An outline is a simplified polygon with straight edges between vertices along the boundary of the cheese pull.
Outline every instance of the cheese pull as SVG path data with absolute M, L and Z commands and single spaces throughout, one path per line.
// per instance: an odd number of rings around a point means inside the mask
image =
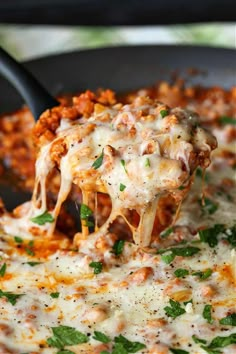
M 24 224 L 28 229 L 32 228 L 32 221 L 47 210 L 51 215 L 54 221 L 36 226 L 48 235 L 52 235 L 55 229 L 56 222 L 62 205 L 69 195 L 73 184 L 80 187 L 82 198 L 82 204 L 89 208 L 91 194 L 99 192 L 109 194 L 112 205 L 110 215 L 100 229 L 96 228 L 92 235 L 107 233 L 112 223 L 118 216 L 122 216 L 132 232 L 134 242 L 146 248 L 150 243 L 159 197 L 168 194 L 179 197 L 178 188 L 184 185 L 188 186 L 192 175 L 198 166 L 205 168 L 209 165 L 211 151 L 216 148 L 216 140 L 210 133 L 198 126 L 197 116 L 192 113 L 178 108 L 171 109 L 156 101 L 146 97 L 138 97 L 130 104 L 124 105 L 112 102 L 108 102 L 101 105 L 94 94 L 85 94 L 73 101 L 73 116 L 68 107 L 56 107 L 42 115 L 34 130 L 39 153 L 37 158 L 35 186 L 31 205 L 24 219 Z M 47 178 L 55 167 L 60 171 L 60 187 L 55 205 L 51 208 L 47 196 Z M 137 227 L 131 226 L 126 217 L 126 210 L 135 210 L 139 215 L 139 223 Z M 82 231 L 85 237 L 89 234 L 89 215 L 82 216 Z

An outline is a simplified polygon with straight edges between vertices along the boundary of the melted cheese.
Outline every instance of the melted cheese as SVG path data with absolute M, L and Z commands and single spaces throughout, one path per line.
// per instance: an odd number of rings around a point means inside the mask
M 53 354 L 57 352 L 56 348 L 49 348 L 46 341 L 52 334 L 51 328 L 61 325 L 68 325 L 90 336 L 89 344 L 65 347 L 76 353 L 93 354 L 111 348 L 111 344 L 105 345 L 105 349 L 100 347 L 101 343 L 92 339 L 95 329 L 113 338 L 121 333 L 130 340 L 145 343 L 146 347 L 139 353 L 170 353 L 169 348 L 179 348 L 193 354 L 204 354 L 204 350 L 192 340 L 192 334 L 209 342 L 216 336 L 227 336 L 235 332 L 234 326 L 220 326 L 219 320 L 236 310 L 236 272 L 235 250 L 222 239 L 216 247 L 210 248 L 206 243 L 195 243 L 191 244 L 200 248 L 200 252 L 192 257 L 178 257 L 169 265 L 162 261 L 160 255 L 142 252 L 135 244 L 127 242 L 121 256 L 117 257 L 111 252 L 113 243 L 109 235 L 99 236 L 108 240 L 107 248 L 101 253 L 96 243 L 100 237 L 85 238 L 81 244 L 80 252 L 59 249 L 53 254 L 45 257 L 35 245 L 35 256 L 30 256 L 23 250 L 15 248 L 16 245 L 10 236 L 2 235 L 0 246 L 2 250 L 2 262 L 7 264 L 6 275 L 1 279 L 1 290 L 24 295 L 18 299 L 14 306 L 0 297 L 1 311 L 0 328 L 7 325 L 8 333 L 0 332 L 0 343 L 12 353 L 33 352 L 45 354 Z M 201 180 L 198 178 L 183 206 L 172 237 L 161 241 L 161 248 L 179 245 L 175 240 L 180 232 L 186 241 L 199 241 L 198 233 L 194 236 L 184 229 L 190 225 L 189 220 L 194 221 L 195 228 L 211 226 L 215 223 L 227 223 L 231 226 L 235 216 L 232 204 L 224 195 L 217 196 L 218 211 L 211 215 L 200 215 L 195 212 L 199 207 L 195 196 L 201 185 Z M 175 319 L 167 317 L 164 308 L 169 305 L 170 298 L 179 302 L 186 312 Z M 213 324 L 209 324 L 201 315 L 206 304 L 212 305 Z M 208 269 L 214 271 L 208 279 L 201 281 L 191 273 Z M 93 261 L 102 261 L 104 270 L 98 275 L 93 275 L 93 270 L 89 265 Z M 187 269 L 191 274 L 181 278 L 175 278 L 174 271 L 180 268 Z M 222 353 L 235 354 L 235 345 L 222 348 Z M 218 185 L 215 173 L 210 173 L 211 183 Z M 28 260 L 42 262 L 33 267 L 27 264 Z M 227 207 L 227 220 L 224 213 L 220 216 L 220 209 Z M 49 295 L 54 292 L 59 292 L 59 298 L 53 298 Z M 236 197 L 235 187 L 230 192 L 232 199 Z M 223 174 L 232 175 L 232 169 L 226 169 Z M 145 268 L 151 269 L 151 273 L 144 273 Z M 183 301 L 193 300 L 184 306 Z
M 210 151 L 216 147 L 216 142 L 213 136 L 201 128 L 196 126 L 196 118 L 192 113 L 179 109 L 168 110 L 166 116 L 162 118 L 163 105 L 147 98 L 138 98 L 132 104 L 123 106 L 119 104 L 109 108 L 104 106 L 102 112 L 96 113 L 96 108 L 89 118 L 84 117 L 70 123 L 66 117 L 62 117 L 54 140 L 42 145 L 36 163 L 36 180 L 31 207 L 26 215 L 17 221 L 18 229 L 13 220 L 6 217 L 2 220 L 3 226 L 8 233 L 16 233 L 22 236 L 29 233 L 33 226 L 30 220 L 48 210 L 46 190 L 48 176 L 54 167 L 60 168 L 61 182 L 56 204 L 51 213 L 55 221 L 51 225 L 47 224 L 41 227 L 41 231 L 49 235 L 53 234 L 59 212 L 71 189 L 72 183 L 76 184 L 80 187 L 83 198 L 82 202 L 87 205 L 90 193 L 98 191 L 108 193 L 112 202 L 112 209 L 109 217 L 100 230 L 95 230 L 94 234 L 104 234 L 108 232 L 109 227 L 118 216 L 122 216 L 131 229 L 135 243 L 144 247 L 150 244 L 154 221 L 158 204 L 158 199 L 161 195 L 174 192 L 179 187 L 188 181 L 198 165 L 207 167 L 210 161 Z M 136 210 L 141 218 L 138 227 L 132 227 L 125 218 L 125 210 Z M 102 152 L 104 161 L 98 169 L 94 169 L 92 165 Z M 82 229 L 84 236 L 88 234 L 88 228 L 82 223 Z
M 59 350 L 48 345 L 46 340 L 52 336 L 52 327 L 71 326 L 89 337 L 88 343 L 64 347 L 76 354 L 99 354 L 105 350 L 112 352 L 112 342 L 104 345 L 93 338 L 94 331 L 101 331 L 112 339 L 120 334 L 132 341 L 139 341 L 147 346 L 138 353 L 149 354 L 171 354 L 170 348 L 184 350 L 191 354 L 204 354 L 205 350 L 191 339 L 193 335 L 210 342 L 217 336 L 228 336 L 235 333 L 235 326 L 220 325 L 219 320 L 236 311 L 236 262 L 235 249 L 225 240 L 226 234 L 220 234 L 218 245 L 212 248 L 206 243 L 200 242 L 198 231 L 220 223 L 228 227 L 227 234 L 236 222 L 234 205 L 236 198 L 235 171 L 224 162 L 218 162 L 217 151 L 203 192 L 216 203 L 218 209 L 211 213 L 203 213 L 201 205 L 202 180 L 197 176 L 187 197 L 183 202 L 171 235 L 162 239 L 155 239 L 150 248 L 142 249 L 138 246 L 145 240 L 148 245 L 159 196 L 167 191 L 174 191 L 189 178 L 194 169 L 190 156 L 194 149 L 207 152 L 207 159 L 213 143 L 207 143 L 209 136 L 200 128 L 194 136 L 195 142 L 190 141 L 188 119 L 182 121 L 181 126 L 171 128 L 171 133 L 159 135 L 160 126 L 165 124 L 165 118 L 156 117 L 158 122 L 137 122 L 126 105 L 124 109 L 130 128 L 134 123 L 140 130 L 139 137 L 129 137 L 126 127 L 118 128 L 124 118 L 123 113 L 110 110 L 115 128 L 111 128 L 96 121 L 96 117 L 91 117 L 86 121 L 72 123 L 63 118 L 55 139 L 42 147 L 37 162 L 37 175 L 33 201 L 21 207 L 21 217 L 13 218 L 6 214 L 0 219 L 5 230 L 0 233 L 0 268 L 6 263 L 6 272 L 0 279 L 0 290 L 22 295 L 13 306 L 4 296 L 0 297 L 0 352 L 6 354 L 32 353 L 43 354 L 56 354 Z M 103 226 L 90 236 L 77 234 L 74 239 L 74 246 L 70 240 L 53 234 L 54 225 L 44 225 L 39 229 L 43 237 L 32 237 L 30 229 L 35 225 L 28 219 L 45 211 L 48 207 L 46 199 L 46 184 L 47 176 L 55 162 L 52 157 L 55 140 L 62 138 L 66 141 L 67 151 L 60 159 L 61 185 L 57 202 L 51 213 L 56 218 L 62 202 L 66 197 L 73 183 L 80 185 L 85 204 L 91 191 L 102 190 L 111 196 L 113 205 L 110 216 Z M 116 237 L 106 231 L 111 221 L 125 209 L 134 207 L 140 212 L 141 222 L 137 228 L 131 225 L 135 243 L 126 241 L 121 256 L 114 255 L 113 248 Z M 176 256 L 170 264 L 166 264 L 157 252 L 158 248 L 185 247 L 186 243 L 201 250 L 191 257 Z M 177 301 L 186 312 L 175 318 L 168 317 L 164 307 L 170 306 L 170 299 Z M 79 124 L 86 127 L 95 122 L 96 127 L 79 142 L 76 135 L 82 135 Z M 98 170 L 91 169 L 92 164 L 104 148 L 104 162 Z M 203 316 L 204 305 L 211 305 L 213 322 L 209 324 Z M 207 279 L 201 280 L 192 273 L 211 269 L 212 273 Z M 90 265 L 92 261 L 103 263 L 102 273 L 96 274 Z M 235 344 L 219 349 L 223 354 L 235 354 L 236 348 Z M 175 271 L 181 268 L 188 270 L 189 274 L 182 278 L 175 277 Z M 17 244 L 12 235 L 22 235 L 23 242 Z M 125 194 L 119 191 L 119 183 L 126 185 Z M 144 155 L 151 140 L 153 151 Z M 34 241 L 31 252 L 27 252 L 30 240 Z M 110 155 L 110 145 L 117 151 L 115 155 Z M 181 141 L 176 149 L 175 142 L 181 134 Z M 52 298 L 49 294 L 59 292 L 58 298 Z M 145 158 L 149 158 L 150 166 L 145 166 Z M 32 267 L 28 262 L 40 262 Z M 231 183 L 226 188 L 225 178 Z M 125 160 L 125 170 L 120 160 Z M 79 244 L 79 251 L 73 248 Z M 180 116 L 185 113 L 177 111 Z M 81 178 L 84 172 L 86 179 Z M 46 236 L 53 233 L 51 238 Z

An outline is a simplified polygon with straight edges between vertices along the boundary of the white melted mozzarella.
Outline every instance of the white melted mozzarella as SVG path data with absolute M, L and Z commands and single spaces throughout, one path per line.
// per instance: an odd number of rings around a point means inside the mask
M 182 350 L 189 354 L 202 354 L 206 352 L 200 343 L 194 342 L 193 335 L 209 344 L 214 338 L 236 335 L 235 326 L 221 325 L 219 321 L 229 315 L 236 313 L 236 251 L 226 238 L 232 235 L 232 226 L 236 223 L 235 210 L 236 188 L 232 180 L 236 178 L 234 170 L 223 164 L 217 170 L 214 164 L 209 174 L 209 181 L 205 184 L 207 196 L 216 206 L 211 213 L 205 212 L 201 204 L 202 179 L 196 176 L 193 187 L 183 204 L 172 233 L 168 236 L 153 243 L 152 248 L 144 249 L 139 248 L 140 236 L 134 233 L 136 244 L 126 241 L 120 255 L 114 255 L 114 236 L 102 227 L 99 231 L 80 240 L 78 250 L 56 239 L 44 238 L 38 246 L 38 238 L 32 239 L 29 229 L 29 219 L 43 211 L 45 187 L 44 181 L 51 168 L 51 162 L 47 153 L 51 148 L 52 144 L 45 147 L 38 160 L 40 192 L 36 189 L 33 207 L 25 204 L 21 218 L 15 219 L 6 215 L 1 218 L 3 229 L 0 239 L 0 269 L 6 265 L 0 277 L 0 354 L 56 354 L 60 349 L 49 345 L 47 340 L 53 336 L 52 327 L 69 326 L 88 336 L 88 342 L 76 345 L 65 345 L 64 349 L 76 354 L 99 354 L 103 351 L 112 352 L 115 337 L 122 335 L 131 341 L 143 343 L 146 347 L 137 352 L 145 354 L 172 354 L 171 349 Z M 157 130 L 153 129 L 153 122 L 143 124 L 135 121 L 125 105 L 124 111 L 129 115 L 116 115 L 111 111 L 113 122 L 121 130 L 115 131 L 99 123 L 92 135 L 88 135 L 81 141 L 68 139 L 68 151 L 60 160 L 60 168 L 63 173 L 58 202 L 53 212 L 55 217 L 75 177 L 82 171 L 87 171 L 104 148 L 104 162 L 97 183 L 98 188 L 105 188 L 112 197 L 113 207 L 111 218 L 122 212 L 122 208 L 130 208 L 148 205 L 145 210 L 150 216 L 142 221 L 144 226 L 139 233 L 150 233 L 156 211 L 153 199 L 173 182 L 176 189 L 187 177 L 182 171 L 180 161 L 188 165 L 191 149 L 188 143 L 178 142 L 180 136 L 188 141 L 190 132 L 183 126 L 173 128 L 170 141 L 163 136 L 157 139 L 158 131 L 166 130 L 166 119 L 155 121 Z M 224 224 L 226 231 L 219 233 L 215 247 L 200 241 L 198 230 L 213 227 L 217 224 Z M 158 249 L 196 247 L 199 252 L 189 257 L 177 256 L 167 264 L 167 257 L 171 252 L 157 254 Z M 143 134 L 135 143 L 119 125 L 123 120 Z M 110 336 L 111 342 L 105 344 L 93 339 L 95 330 Z M 236 354 L 236 343 L 215 349 L 225 354 Z M 175 301 L 182 310 L 176 317 L 168 315 L 171 305 L 170 300 Z M 209 149 L 200 129 L 196 138 L 196 146 Z M 71 129 L 68 122 L 63 120 L 57 134 L 64 136 Z M 102 266 L 101 273 L 95 274 L 90 262 L 100 262 Z M 188 274 L 179 279 L 174 272 L 183 268 Z M 210 306 L 211 319 L 203 315 L 205 305 Z M 198 273 L 211 270 L 207 279 L 201 279 Z M 107 146 L 111 146 L 117 151 L 114 157 Z M 127 187 L 122 193 L 119 189 L 120 182 Z M 9 295 L 19 295 L 12 304 Z M 43 225 L 42 230 L 46 232 L 51 225 Z M 150 154 L 147 150 L 150 142 L 153 150 Z M 150 161 L 144 169 L 147 157 Z M 13 238 L 22 235 L 22 240 Z M 37 197 L 41 205 L 37 207 Z M 227 181 L 230 187 L 224 188 Z M 91 122 L 97 119 L 90 117 Z
M 13 305 L 3 297 L 0 298 L 0 328 L 6 328 L 0 332 L 0 345 L 11 353 L 19 354 L 24 352 L 50 354 L 56 353 L 57 349 L 48 347 L 47 341 L 52 335 L 51 328 L 63 325 L 72 327 L 89 336 L 89 343 L 65 347 L 75 353 L 99 353 L 103 350 L 110 350 L 111 344 L 103 344 L 92 338 L 94 331 L 99 331 L 107 335 L 112 339 L 120 334 L 132 341 L 137 341 L 146 345 L 146 349 L 142 349 L 139 353 L 170 353 L 169 348 L 182 349 L 192 354 L 205 353 L 200 344 L 195 343 L 192 338 L 193 334 L 209 343 L 217 336 L 228 336 L 235 333 L 235 327 L 219 325 L 219 320 L 236 311 L 236 262 L 235 251 L 222 235 L 217 246 L 212 248 L 206 243 L 198 243 L 199 235 L 192 236 L 184 231 L 186 240 L 195 241 L 189 245 L 200 248 L 199 252 L 191 257 L 176 257 L 171 264 L 165 264 L 160 255 L 147 253 L 137 249 L 136 245 L 126 242 L 122 255 L 118 257 L 111 253 L 112 247 L 102 255 L 96 248 L 92 236 L 85 240 L 79 252 L 60 250 L 46 257 L 36 255 L 31 257 L 25 252 L 17 250 L 11 237 L 3 235 L 0 246 L 4 255 L 1 262 L 7 264 L 6 274 L 1 280 L 1 290 L 23 295 Z M 188 225 L 190 218 L 193 223 L 192 227 L 211 226 L 217 223 L 228 223 L 230 228 L 235 221 L 235 215 L 232 203 L 225 195 L 217 196 L 218 209 L 214 214 L 197 216 L 199 205 L 198 201 L 193 202 L 201 179 L 197 178 L 194 187 L 184 204 L 176 228 Z M 186 312 L 175 318 L 168 317 L 165 310 L 171 299 L 178 302 Z M 95 276 L 89 264 L 93 261 L 103 261 L 103 271 Z M 212 273 L 208 278 L 202 281 L 191 273 L 207 270 L 211 269 Z M 211 305 L 212 323 L 208 323 L 203 315 L 204 305 Z M 172 236 L 162 241 L 162 248 L 178 245 Z M 230 354 L 235 353 L 235 344 L 220 348 L 221 353 Z M 176 269 L 187 269 L 190 273 L 183 278 L 177 278 L 174 273 Z M 209 176 L 211 183 L 217 183 L 224 176 L 213 173 Z M 152 269 L 146 278 L 142 276 L 144 269 Z M 36 261 L 42 262 L 32 267 L 25 262 Z M 227 207 L 227 220 L 224 213 L 220 216 L 220 210 Z M 59 298 L 52 298 L 49 294 L 59 292 Z M 229 169 L 224 171 L 228 177 L 234 172 Z M 234 198 L 235 188 L 230 190 L 230 195 Z
M 103 113 L 94 113 L 88 118 L 83 117 L 77 121 L 72 121 L 70 126 L 67 118 L 62 118 L 54 140 L 41 147 L 36 165 L 36 180 L 31 207 L 26 215 L 16 221 L 6 216 L 0 220 L 6 232 L 20 234 L 23 238 L 24 228 L 26 235 L 31 233 L 33 226 L 31 220 L 45 212 L 48 208 L 46 189 L 48 176 L 55 166 L 60 170 L 61 182 L 56 204 L 50 212 L 54 219 L 54 223 L 43 225 L 40 230 L 52 236 L 62 204 L 69 194 L 73 183 L 81 188 L 83 204 L 88 204 L 89 193 L 104 192 L 109 194 L 112 204 L 111 215 L 99 233 L 107 233 L 111 223 L 119 216 L 123 217 L 127 209 L 136 210 L 140 217 L 139 226 L 131 229 L 135 243 L 142 246 L 149 246 L 159 197 L 164 194 L 173 192 L 190 178 L 197 166 L 202 163 L 205 168 L 209 163 L 210 153 L 216 146 L 215 138 L 209 133 L 196 125 L 196 118 L 189 112 L 179 109 L 167 109 L 164 117 L 161 113 L 163 105 L 147 98 L 139 98 L 129 105 L 116 105 L 111 108 L 104 109 Z M 102 163 L 97 167 L 93 168 L 93 164 L 102 153 L 103 159 Z M 88 229 L 83 225 L 83 235 L 88 234 Z M 110 114 L 110 120 L 103 118 Z M 17 222 L 20 227 L 17 231 Z M 145 115 L 142 110 L 146 111 Z

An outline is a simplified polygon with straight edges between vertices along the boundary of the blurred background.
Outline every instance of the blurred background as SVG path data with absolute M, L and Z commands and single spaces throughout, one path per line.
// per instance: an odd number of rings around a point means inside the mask
M 117 45 L 158 44 L 184 44 L 214 46 L 236 48 L 236 0 L 200 0 L 196 1 L 182 0 L 128 0 L 124 1 L 116 0 L 8 0 L 0 1 L 0 44 L 18 59 L 28 59 L 49 54 L 80 49 Z
M 134 26 L 130 27 L 126 26 L 82 27 L 78 26 L 44 25 L 28 25 L 0 24 L 0 44 L 13 55 L 17 58 L 23 60 L 54 53 L 79 49 L 116 45 L 143 44 L 184 44 L 216 46 L 232 48 L 236 48 L 236 22 L 219 23 L 215 23 L 172 25 L 164 25 Z

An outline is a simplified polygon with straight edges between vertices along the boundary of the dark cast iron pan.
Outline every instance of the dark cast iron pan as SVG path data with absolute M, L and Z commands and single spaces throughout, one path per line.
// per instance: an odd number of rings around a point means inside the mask
M 33 74 L 52 95 L 57 95 L 63 93 L 71 93 L 81 91 L 88 89 L 94 90 L 98 88 L 110 88 L 118 92 L 124 92 L 154 84 L 159 80 L 170 80 L 172 73 L 178 71 L 182 76 L 186 76 L 188 69 L 192 68 L 200 70 L 198 75 L 188 77 L 189 84 L 199 84 L 206 87 L 216 85 L 228 88 L 236 84 L 236 50 L 193 46 L 130 46 L 128 47 L 115 47 L 74 52 L 49 56 L 24 63 L 25 67 Z M 19 108 L 23 103 L 19 95 L 10 85 L 7 81 L 0 77 L 0 113 L 9 112 Z M 8 209 L 11 209 L 30 198 L 30 195 L 15 190 L 13 186 L 0 184 L 0 197 L 2 197 Z

